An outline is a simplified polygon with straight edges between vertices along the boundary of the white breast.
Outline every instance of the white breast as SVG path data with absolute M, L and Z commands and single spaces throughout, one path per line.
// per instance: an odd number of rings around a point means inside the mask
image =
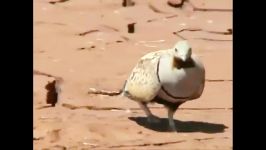
M 180 68 L 182 69 L 173 68 L 173 56 L 171 55 L 163 55 L 160 59 L 160 61 L 158 75 L 160 79 L 161 84 L 168 93 L 167 95 L 162 89 L 159 93 L 159 96 L 163 98 L 172 102 L 175 101 L 175 102 L 179 99 L 172 98 L 169 94 L 175 97 L 187 97 L 191 98 L 195 96 L 195 93 L 201 94 L 203 90 L 204 86 L 205 74 L 204 66 L 203 65 L 195 55 L 192 55 L 192 58 L 195 63 L 195 67 L 191 68 Z

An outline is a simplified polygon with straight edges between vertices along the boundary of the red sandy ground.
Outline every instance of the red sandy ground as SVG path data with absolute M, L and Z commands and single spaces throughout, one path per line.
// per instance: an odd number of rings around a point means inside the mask
M 34 70 L 61 77 L 64 81 L 60 84 L 61 90 L 59 101 L 55 107 L 51 107 L 40 109 L 40 107 L 47 105 L 45 101 L 46 94 L 45 85 L 54 78 L 34 73 L 34 149 L 68 149 L 72 150 L 81 149 L 175 149 L 185 150 L 192 149 L 212 150 L 216 149 L 223 150 L 232 149 L 232 34 L 226 34 L 232 27 L 232 0 L 190 0 L 190 4 L 186 2 L 183 8 L 175 8 L 168 6 L 166 0 L 135 0 L 136 5 L 132 7 L 122 7 L 122 0 L 71 0 L 51 5 L 48 0 L 34 0 Z M 176 123 L 180 133 L 167 132 L 167 114 L 163 106 L 158 104 L 150 105 L 152 112 L 162 118 L 161 124 L 155 125 L 150 125 L 146 122 L 144 113 L 135 102 L 123 97 L 94 96 L 86 94 L 90 87 L 108 90 L 119 90 L 133 67 L 141 56 L 152 51 L 171 48 L 182 37 L 189 40 L 193 48 L 193 52 L 200 56 L 206 68 L 206 87 L 201 98 L 183 104 L 175 114 Z M 135 22 L 135 33 L 131 34 L 127 33 L 127 24 Z M 217 9 L 215 10 L 200 11 L 193 10 L 191 4 L 198 8 Z M 183 29 L 197 29 L 196 31 L 186 30 L 177 34 L 172 33 Z M 149 5 L 159 11 L 153 11 Z M 84 32 L 98 30 L 94 32 L 86 33 Z

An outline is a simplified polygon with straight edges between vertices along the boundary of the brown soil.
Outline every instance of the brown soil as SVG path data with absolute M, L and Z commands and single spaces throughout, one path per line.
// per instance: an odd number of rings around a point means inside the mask
M 34 149 L 38 150 L 45 149 L 68 149 L 72 150 L 89 149 L 198 149 L 207 150 L 217 149 L 221 150 L 232 149 L 232 8 L 232 0 L 193 0 L 185 1 L 182 7 L 175 8 L 167 4 L 167 0 L 134 0 L 134 6 L 122 7 L 122 0 L 34 0 L 34 117 Z M 150 105 L 152 112 L 162 118 L 161 123 L 153 126 L 147 123 L 144 113 L 135 102 L 123 97 L 96 96 L 87 94 L 90 87 L 108 90 L 118 90 L 122 87 L 125 80 L 140 57 L 149 52 L 157 50 L 170 48 L 180 39 L 188 39 L 192 46 L 193 52 L 200 56 L 206 68 L 206 87 L 201 98 L 183 104 L 175 114 L 176 124 L 180 132 L 176 133 L 167 131 L 167 113 L 163 106 L 158 104 Z M 55 108 L 46 103 L 47 90 L 45 86 L 55 80 L 57 81 L 57 91 L 60 87 L 60 90 Z M 128 24 L 134 24 L 134 32 L 128 33 Z

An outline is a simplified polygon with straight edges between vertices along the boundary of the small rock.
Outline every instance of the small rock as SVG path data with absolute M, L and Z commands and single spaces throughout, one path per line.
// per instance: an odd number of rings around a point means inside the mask
M 134 25 L 137 23 L 131 23 L 129 24 L 128 25 L 128 33 L 134 33 L 135 31 Z
M 33 137 L 33 140 L 41 140 L 45 138 L 43 137 L 37 137 L 39 138 Z
M 131 0 L 123 0 L 122 5 L 123 7 L 134 6 L 135 4 L 135 2 Z
M 233 31 L 231 28 L 227 29 L 228 33 L 228 34 L 232 34 L 233 32 Z
M 56 88 L 56 80 L 52 81 L 54 82 L 49 82 L 48 80 L 48 83 L 45 87 L 45 88 L 48 92 L 47 91 L 46 102 L 48 104 L 50 104 L 54 107 L 58 100 L 58 94 Z
M 182 7 L 183 4 L 185 0 L 168 0 L 167 3 L 168 5 L 176 8 L 181 7 Z

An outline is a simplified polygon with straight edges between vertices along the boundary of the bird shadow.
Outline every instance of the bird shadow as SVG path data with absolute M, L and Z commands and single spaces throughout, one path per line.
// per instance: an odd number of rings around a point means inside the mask
M 193 121 L 185 121 L 175 120 L 176 127 L 179 133 L 180 132 L 194 132 L 213 133 L 218 133 L 225 132 L 223 131 L 227 128 L 229 128 L 223 124 L 218 124 L 205 122 Z M 132 121 L 134 121 L 139 125 L 152 130 L 160 132 L 171 132 L 170 128 L 169 130 L 168 118 L 161 118 L 159 123 L 150 123 L 147 121 L 147 117 L 129 117 L 128 119 Z

